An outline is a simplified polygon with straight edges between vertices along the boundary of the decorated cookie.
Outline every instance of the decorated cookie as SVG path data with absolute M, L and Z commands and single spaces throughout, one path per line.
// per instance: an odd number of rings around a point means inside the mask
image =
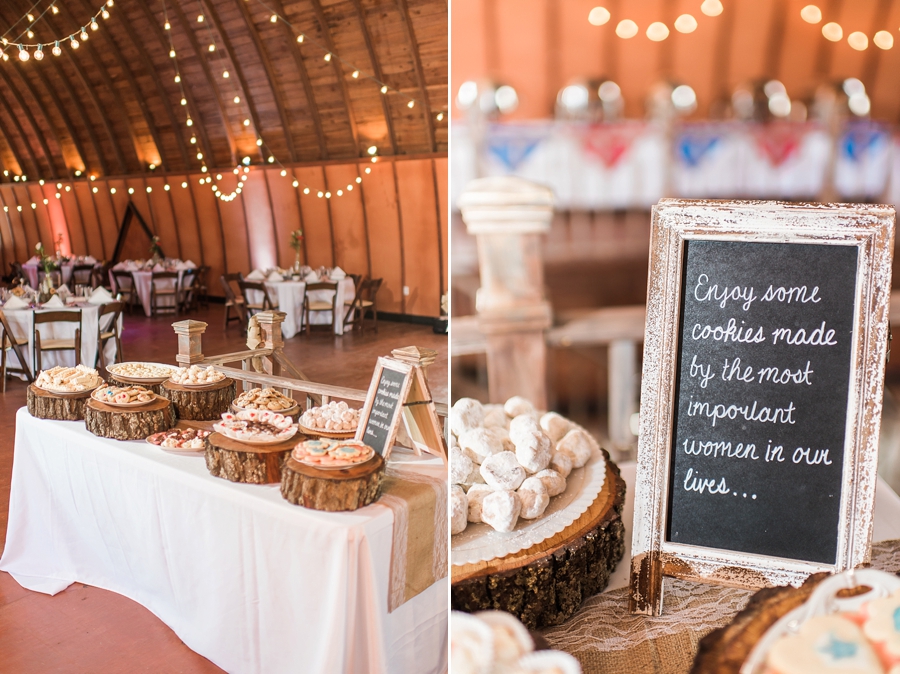
M 888 597 L 873 600 L 864 607 L 865 621 L 862 626 L 865 636 L 876 645 L 884 660 L 893 665 L 900 663 L 900 589 Z
M 785 636 L 775 643 L 768 655 L 767 663 L 777 674 L 823 674 L 829 672 L 840 672 L 844 674 L 882 674 L 884 671 L 872 646 L 867 642 L 861 629 L 854 623 L 838 614 L 812 617 L 802 625 L 797 634 Z

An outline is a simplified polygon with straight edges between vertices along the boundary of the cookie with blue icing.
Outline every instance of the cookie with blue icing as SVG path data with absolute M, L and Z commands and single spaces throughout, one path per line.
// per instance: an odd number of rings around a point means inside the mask
M 871 601 L 865 607 L 866 620 L 863 625 L 863 630 L 866 636 L 882 650 L 884 657 L 900 661 L 900 591 L 896 591 L 890 596 Z
M 772 647 L 766 663 L 778 674 L 819 674 L 838 671 L 842 674 L 884 674 L 884 669 L 877 654 L 859 626 L 841 615 L 815 616 L 802 625 L 797 633 L 783 637 Z

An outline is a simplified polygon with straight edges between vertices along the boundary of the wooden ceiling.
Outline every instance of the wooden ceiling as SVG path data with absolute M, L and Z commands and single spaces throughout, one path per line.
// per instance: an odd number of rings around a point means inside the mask
M 465 80 L 486 78 L 515 87 L 521 103 L 510 119 L 546 118 L 552 116 L 558 90 L 575 80 L 609 78 L 620 84 L 628 117 L 644 117 L 646 96 L 654 84 L 666 79 L 690 85 L 698 95 L 696 118 L 715 117 L 737 85 L 776 77 L 783 82 L 791 99 L 809 101 L 818 85 L 857 76 L 864 83 L 872 103 L 872 117 L 893 122 L 900 121 L 900 87 L 896 86 L 900 63 L 900 2 L 893 0 L 721 0 L 724 12 L 711 18 L 700 11 L 702 0 L 454 0 L 452 20 L 452 97 Z M 687 12 L 697 19 L 698 29 L 687 35 L 672 29 L 676 17 Z M 648 26 L 659 20 L 671 30 L 666 40 L 654 43 L 644 34 Z M 628 40 L 616 36 L 616 24 L 625 18 L 635 21 L 640 31 Z M 807 24 L 799 14 L 808 3 L 818 5 L 824 17 L 818 25 Z M 592 26 L 588 21 L 590 10 L 605 5 L 612 17 L 606 25 Z M 834 43 L 823 38 L 822 25 L 836 21 L 843 29 L 843 40 Z M 873 44 L 874 33 L 884 30 L 893 35 L 894 48 L 884 51 Z M 847 36 L 859 30 L 868 37 L 868 49 L 859 52 L 849 46 Z
M 363 157 L 373 144 L 381 155 L 423 155 L 447 152 L 447 118 L 437 121 L 438 114 L 447 110 L 447 0 L 116 0 L 108 18 L 77 51 L 62 42 L 62 55 L 20 63 L 12 51 L 8 62 L 0 62 L 0 171 L 9 171 L 8 183 L 14 174 L 26 174 L 29 179 L 70 179 L 77 170 L 96 176 L 127 175 L 170 171 L 198 171 L 202 164 L 227 170 L 248 155 L 254 164 L 266 161 L 271 153 L 282 164 L 319 163 Z M 58 15 L 49 12 L 34 24 L 35 41 L 48 42 L 76 32 L 99 8 L 99 0 L 57 0 Z M 33 7 L 33 0 L 5 0 L 0 3 L 0 26 L 9 27 Z M 352 78 L 354 67 L 386 83 L 393 90 L 383 95 L 374 81 Z M 171 36 L 185 89 L 185 106 L 176 77 L 175 60 L 169 57 Z M 51 0 L 39 0 L 35 15 L 50 5 Z M 269 21 L 274 11 L 290 23 Z M 302 31 L 308 37 L 301 45 L 295 39 Z M 195 121 L 191 129 L 184 124 L 188 115 Z M 265 144 L 257 148 L 257 129 Z M 340 58 L 323 59 L 329 50 Z

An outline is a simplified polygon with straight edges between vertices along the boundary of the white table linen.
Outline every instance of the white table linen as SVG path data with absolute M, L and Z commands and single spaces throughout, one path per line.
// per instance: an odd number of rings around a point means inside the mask
M 82 311 L 81 320 L 81 363 L 89 367 L 94 367 L 96 361 L 99 327 L 99 305 L 85 303 L 79 306 Z M 33 374 L 35 365 L 34 350 L 34 313 L 42 309 L 9 310 L 4 312 L 11 329 L 17 337 L 29 339 L 25 351 L 25 357 L 31 359 L 28 365 Z M 76 325 L 72 323 L 49 323 L 40 326 L 42 339 L 70 339 L 74 337 Z M 42 354 L 42 368 L 47 369 L 58 365 L 75 366 L 75 357 L 71 351 L 47 351 Z M 104 347 L 104 359 L 107 364 L 115 361 L 117 346 L 115 340 L 111 338 Z M 14 351 L 10 349 L 7 355 L 11 367 L 16 367 L 20 365 Z M 76 311 L 79 307 L 56 307 L 48 310 L 57 310 Z M 104 329 L 108 329 L 112 318 L 112 313 L 105 317 Z M 120 315 L 119 328 L 122 331 L 122 319 Z
M 41 269 L 39 261 L 32 259 L 22 265 L 22 268 L 28 279 L 29 285 L 33 288 L 37 288 L 39 284 L 39 272 Z M 69 262 L 63 263 L 60 267 L 61 276 L 63 284 L 69 284 L 72 279 L 75 262 L 71 260 Z
M 278 309 L 287 315 L 282 325 L 282 335 L 286 339 L 294 336 L 303 329 L 303 301 L 307 284 L 303 281 L 285 281 L 277 282 L 265 281 L 269 296 Z M 333 324 L 335 334 L 342 335 L 344 330 L 343 318 L 346 312 L 345 300 L 352 300 L 355 296 L 355 288 L 352 278 L 347 277 L 337 282 L 337 316 L 332 317 L 330 312 L 311 312 L 310 322 L 315 325 Z M 331 291 L 327 290 L 311 291 L 310 301 L 331 301 Z M 261 291 L 248 290 L 246 300 L 252 304 L 259 304 L 263 300 Z
M 151 294 L 153 270 L 144 270 L 130 260 L 115 265 L 111 271 L 130 271 L 132 276 L 135 289 L 146 316 L 152 316 Z M 190 261 L 182 262 L 178 260 L 173 271 L 178 271 L 178 285 L 184 290 L 183 285 L 184 281 L 183 276 L 185 271 L 196 268 L 195 264 Z M 176 303 L 173 295 L 164 295 L 159 297 L 158 302 L 159 306 L 171 307 Z M 159 279 L 158 288 L 170 290 L 174 287 L 174 279 Z M 115 280 L 110 272 L 110 283 L 115 289 Z M 160 265 L 155 271 L 168 271 Z
M 208 475 L 202 455 L 175 455 L 142 441 L 122 442 L 94 437 L 82 423 L 36 420 L 23 408 L 18 411 L 7 539 L 0 567 L 28 589 L 54 595 L 75 581 L 114 591 L 141 603 L 172 628 L 188 646 L 230 673 L 376 674 L 380 672 L 425 674 L 445 672 L 447 651 L 448 578 L 441 581 L 388 614 L 387 607 L 393 517 L 390 509 L 377 503 L 352 513 L 325 513 L 291 505 L 281 497 L 278 485 L 240 485 Z M 423 459 L 395 449 L 398 458 L 428 472 L 444 470 L 439 459 Z

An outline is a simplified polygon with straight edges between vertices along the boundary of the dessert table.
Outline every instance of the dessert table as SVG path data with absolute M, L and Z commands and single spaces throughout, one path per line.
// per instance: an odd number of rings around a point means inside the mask
M 43 309 L 27 309 L 5 310 L 4 313 L 11 328 L 17 337 L 29 339 L 25 353 L 31 356 L 32 362 L 28 363 L 29 369 L 34 370 L 34 314 L 40 311 L 49 310 L 82 311 L 80 328 L 81 332 L 81 363 L 90 367 L 94 367 L 97 355 L 100 305 L 84 303 L 78 306 L 50 307 Z M 75 323 L 47 323 L 40 327 L 43 339 L 70 339 L 74 337 Z M 42 365 L 45 370 L 58 365 L 75 366 L 74 354 L 70 351 L 46 351 L 42 357 Z M 110 338 L 104 347 L 104 358 L 106 363 L 115 362 L 117 347 L 115 340 Z M 19 363 L 14 351 L 10 349 L 7 354 L 10 367 L 18 367 Z M 102 327 L 107 329 L 112 318 L 110 314 L 105 317 L 106 324 Z M 121 315 L 119 325 L 120 332 L 123 325 Z
M 626 549 L 622 560 L 613 573 L 605 591 L 587 600 L 571 619 L 560 625 L 540 631 L 553 648 L 571 653 L 581 662 L 585 674 L 609 672 L 660 674 L 688 674 L 700 639 L 713 629 L 727 624 L 747 603 L 753 592 L 749 590 L 698 583 L 677 579 L 665 579 L 663 615 L 653 618 L 630 614 L 628 592 L 632 523 L 634 511 L 635 463 L 620 463 L 621 474 L 627 485 L 627 496 L 622 519 L 626 528 Z M 879 477 L 876 490 L 873 567 L 900 573 L 900 497 Z
M 303 329 L 303 303 L 306 292 L 306 281 L 265 281 L 270 299 L 276 304 L 276 308 L 287 315 L 282 325 L 283 338 L 291 338 Z M 355 288 L 352 278 L 347 277 L 336 282 L 337 293 L 336 304 L 338 308 L 337 316 L 329 316 L 328 312 L 319 312 L 311 313 L 310 320 L 313 325 L 333 324 L 334 334 L 342 336 L 344 329 L 345 301 L 354 299 Z M 331 290 L 320 290 L 309 293 L 312 301 L 331 301 Z M 252 290 L 247 292 L 247 302 L 254 304 L 262 302 L 262 292 Z
M 394 535 L 396 511 L 384 503 L 390 496 L 355 512 L 328 513 L 291 505 L 281 497 L 278 485 L 237 484 L 209 475 L 202 454 L 176 454 L 141 441 L 122 442 L 94 437 L 79 422 L 36 420 L 23 408 L 18 411 L 7 539 L 0 566 L 26 588 L 52 595 L 77 581 L 120 593 L 142 604 L 173 629 L 188 646 L 230 673 L 439 673 L 446 670 L 447 646 L 448 579 L 444 577 L 389 612 L 389 588 L 396 575 L 391 548 L 408 544 Z M 411 475 L 446 476 L 442 461 L 394 449 L 390 465 Z

